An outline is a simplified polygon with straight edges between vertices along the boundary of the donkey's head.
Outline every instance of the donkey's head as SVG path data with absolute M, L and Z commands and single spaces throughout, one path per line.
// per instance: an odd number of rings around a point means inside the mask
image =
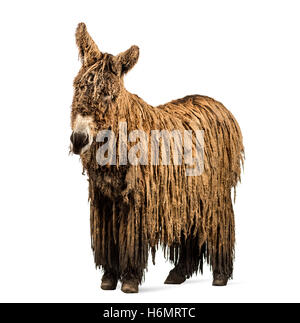
M 116 102 L 124 89 L 123 80 L 124 74 L 130 70 L 138 60 L 139 50 L 137 46 L 133 46 L 126 51 L 114 56 L 110 54 L 100 52 L 97 46 L 89 34 L 84 23 L 80 23 L 77 28 L 76 33 L 76 40 L 82 65 L 80 70 L 74 81 L 74 94 L 72 106 L 71 121 L 72 132 L 71 137 L 71 150 L 76 154 L 81 154 L 88 150 L 97 133 L 101 127 L 101 121 L 107 109 Z

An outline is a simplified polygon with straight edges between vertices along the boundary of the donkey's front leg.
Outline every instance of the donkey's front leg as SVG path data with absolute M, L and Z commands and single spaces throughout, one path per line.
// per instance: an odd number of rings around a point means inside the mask
M 106 290 L 115 290 L 118 282 L 118 277 L 119 279 L 118 273 L 114 270 L 110 268 L 106 268 L 108 269 L 104 269 L 104 273 L 102 277 L 101 284 L 101 289 Z
M 131 269 L 129 269 L 121 275 L 122 286 L 121 289 L 124 293 L 138 293 L 139 289 L 138 287 L 142 277 L 140 277 L 135 270 Z
M 119 261 L 119 253 L 118 248 L 114 243 L 110 243 L 109 248 L 110 248 L 111 258 L 110 256 L 110 261 L 104 265 L 103 264 L 104 273 L 102 277 L 101 285 L 101 289 L 106 290 L 115 290 L 119 279 L 120 278 Z
M 138 293 L 139 289 L 139 284 L 141 284 L 143 277 L 147 264 L 147 254 L 145 254 L 145 257 L 140 257 L 133 263 L 136 265 L 130 265 L 124 266 L 124 270 L 121 270 L 121 274 L 120 277 L 122 284 L 121 290 L 125 293 Z
M 119 258 L 120 278 L 122 285 L 121 290 L 125 293 L 137 293 L 139 289 L 139 284 L 141 284 L 147 265 L 148 261 L 149 247 L 146 234 L 145 236 L 146 231 L 143 226 L 142 216 L 133 208 L 129 208 L 126 204 L 122 209 L 122 213 L 120 217 L 119 242 Z

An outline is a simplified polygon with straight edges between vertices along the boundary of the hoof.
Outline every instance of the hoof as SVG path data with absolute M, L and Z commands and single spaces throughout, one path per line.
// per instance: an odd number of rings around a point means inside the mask
M 214 274 L 213 286 L 226 286 L 228 281 L 228 280 L 227 276 L 226 276 L 222 274 L 216 274 L 215 276 Z
M 164 283 L 165 284 L 182 284 L 186 279 L 184 275 L 180 274 L 175 271 L 171 270 L 169 274 Z
M 117 285 L 117 281 L 102 281 L 101 285 L 101 289 L 106 290 L 115 290 Z
M 138 282 L 134 280 L 128 280 L 130 281 L 125 281 L 122 283 L 122 287 L 121 288 L 122 292 L 127 293 L 138 293 Z
M 115 290 L 117 285 L 118 280 L 110 274 L 104 274 L 102 278 L 101 287 L 101 289 L 106 290 Z

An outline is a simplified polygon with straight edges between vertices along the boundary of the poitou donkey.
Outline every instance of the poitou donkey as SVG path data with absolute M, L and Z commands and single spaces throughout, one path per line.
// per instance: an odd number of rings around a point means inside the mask
M 126 293 L 138 292 L 138 287 L 144 276 L 150 251 L 154 262 L 156 248 L 162 246 L 165 257 L 175 264 L 164 284 L 181 284 L 195 273 L 203 271 L 203 262 L 208 263 L 213 272 L 213 286 L 224 286 L 232 276 L 235 238 L 235 228 L 231 192 L 240 179 L 241 167 L 243 160 L 243 146 L 240 128 L 232 114 L 219 102 L 206 96 L 192 95 L 155 107 L 148 104 L 136 95 L 125 90 L 123 77 L 137 62 L 139 55 L 139 48 L 134 46 L 115 56 L 100 51 L 89 34 L 84 23 L 79 23 L 76 32 L 76 40 L 82 65 L 74 81 L 74 95 L 71 114 L 71 152 L 80 155 L 84 170 L 88 174 L 89 188 L 91 238 L 96 266 L 103 269 L 101 288 L 105 290 L 111 290 L 116 288 L 119 279 L 122 284 L 122 291 Z M 187 172 L 192 166 L 185 162 L 178 163 L 173 155 L 171 163 L 165 163 L 161 153 L 155 163 L 150 161 L 153 147 L 149 144 L 146 152 L 137 152 L 142 136 L 137 139 L 137 130 L 143 133 L 145 138 L 150 138 L 153 131 L 161 133 L 174 132 L 193 134 L 200 130 L 203 135 L 201 168 L 201 175 L 187 176 Z M 124 147 L 124 135 L 121 139 L 120 128 L 125 126 L 129 137 L 125 137 L 127 160 L 136 152 L 135 160 L 141 161 L 143 156 L 143 163 L 126 163 L 126 158 L 112 154 L 121 151 L 119 147 Z M 189 141 L 193 157 L 197 152 L 197 144 L 202 141 L 182 134 L 185 146 Z M 104 164 L 96 157 L 103 145 L 109 146 L 103 158 L 111 153 L 111 163 Z M 98 138 L 99 133 L 105 130 L 112 132 L 114 149 L 108 142 Z M 172 136 L 172 146 L 174 151 L 174 140 Z M 130 152 L 135 144 L 135 150 Z

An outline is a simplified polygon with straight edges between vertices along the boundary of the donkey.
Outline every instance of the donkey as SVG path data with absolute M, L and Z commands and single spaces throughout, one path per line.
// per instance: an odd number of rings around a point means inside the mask
M 155 107 L 148 104 L 136 95 L 129 93 L 124 86 L 124 76 L 137 62 L 139 55 L 139 49 L 136 45 L 115 56 L 100 51 L 88 32 L 84 23 L 79 23 L 76 32 L 76 40 L 82 65 L 74 81 L 74 93 L 71 115 L 71 125 L 72 131 L 70 149 L 74 154 L 80 155 L 84 171 L 88 174 L 89 186 L 90 218 L 92 247 L 96 266 L 103 269 L 101 288 L 105 290 L 111 290 L 116 288 L 119 279 L 122 283 L 122 291 L 126 293 L 136 293 L 146 271 L 150 249 L 154 263 L 155 253 L 160 244 L 163 248 L 165 257 L 175 264 L 164 284 L 180 284 L 200 270 L 202 274 L 204 261 L 208 263 L 213 272 L 213 286 L 225 286 L 229 278 L 232 278 L 235 236 L 234 216 L 231 195 L 231 191 L 240 180 L 241 166 L 243 162 L 243 146 L 240 128 L 232 114 L 219 102 L 206 96 L 192 95 Z M 203 132 L 201 173 L 194 176 L 187 176 L 187 172 L 190 168 L 187 163 L 175 163 L 174 156 L 171 163 L 161 163 L 163 158 L 159 154 L 158 163 L 142 163 L 130 164 L 119 157 L 114 163 L 101 163 L 97 157 L 100 148 L 108 144 L 108 139 L 103 143 L 104 138 L 97 136 L 105 130 L 109 130 L 116 134 L 114 141 L 119 150 L 127 142 L 126 153 L 133 147 L 133 137 L 121 136 L 118 131 L 125 125 L 127 131 L 136 135 L 136 130 L 142 130 L 146 137 L 154 131 L 174 131 L 195 133 L 199 130 Z M 192 157 L 197 151 L 197 144 L 202 141 L 184 136 L 184 144 L 190 141 Z M 149 146 L 144 157 L 149 160 L 152 152 Z M 136 160 L 141 161 L 141 151 L 136 156 Z M 171 138 L 173 145 L 174 150 L 175 138 Z

